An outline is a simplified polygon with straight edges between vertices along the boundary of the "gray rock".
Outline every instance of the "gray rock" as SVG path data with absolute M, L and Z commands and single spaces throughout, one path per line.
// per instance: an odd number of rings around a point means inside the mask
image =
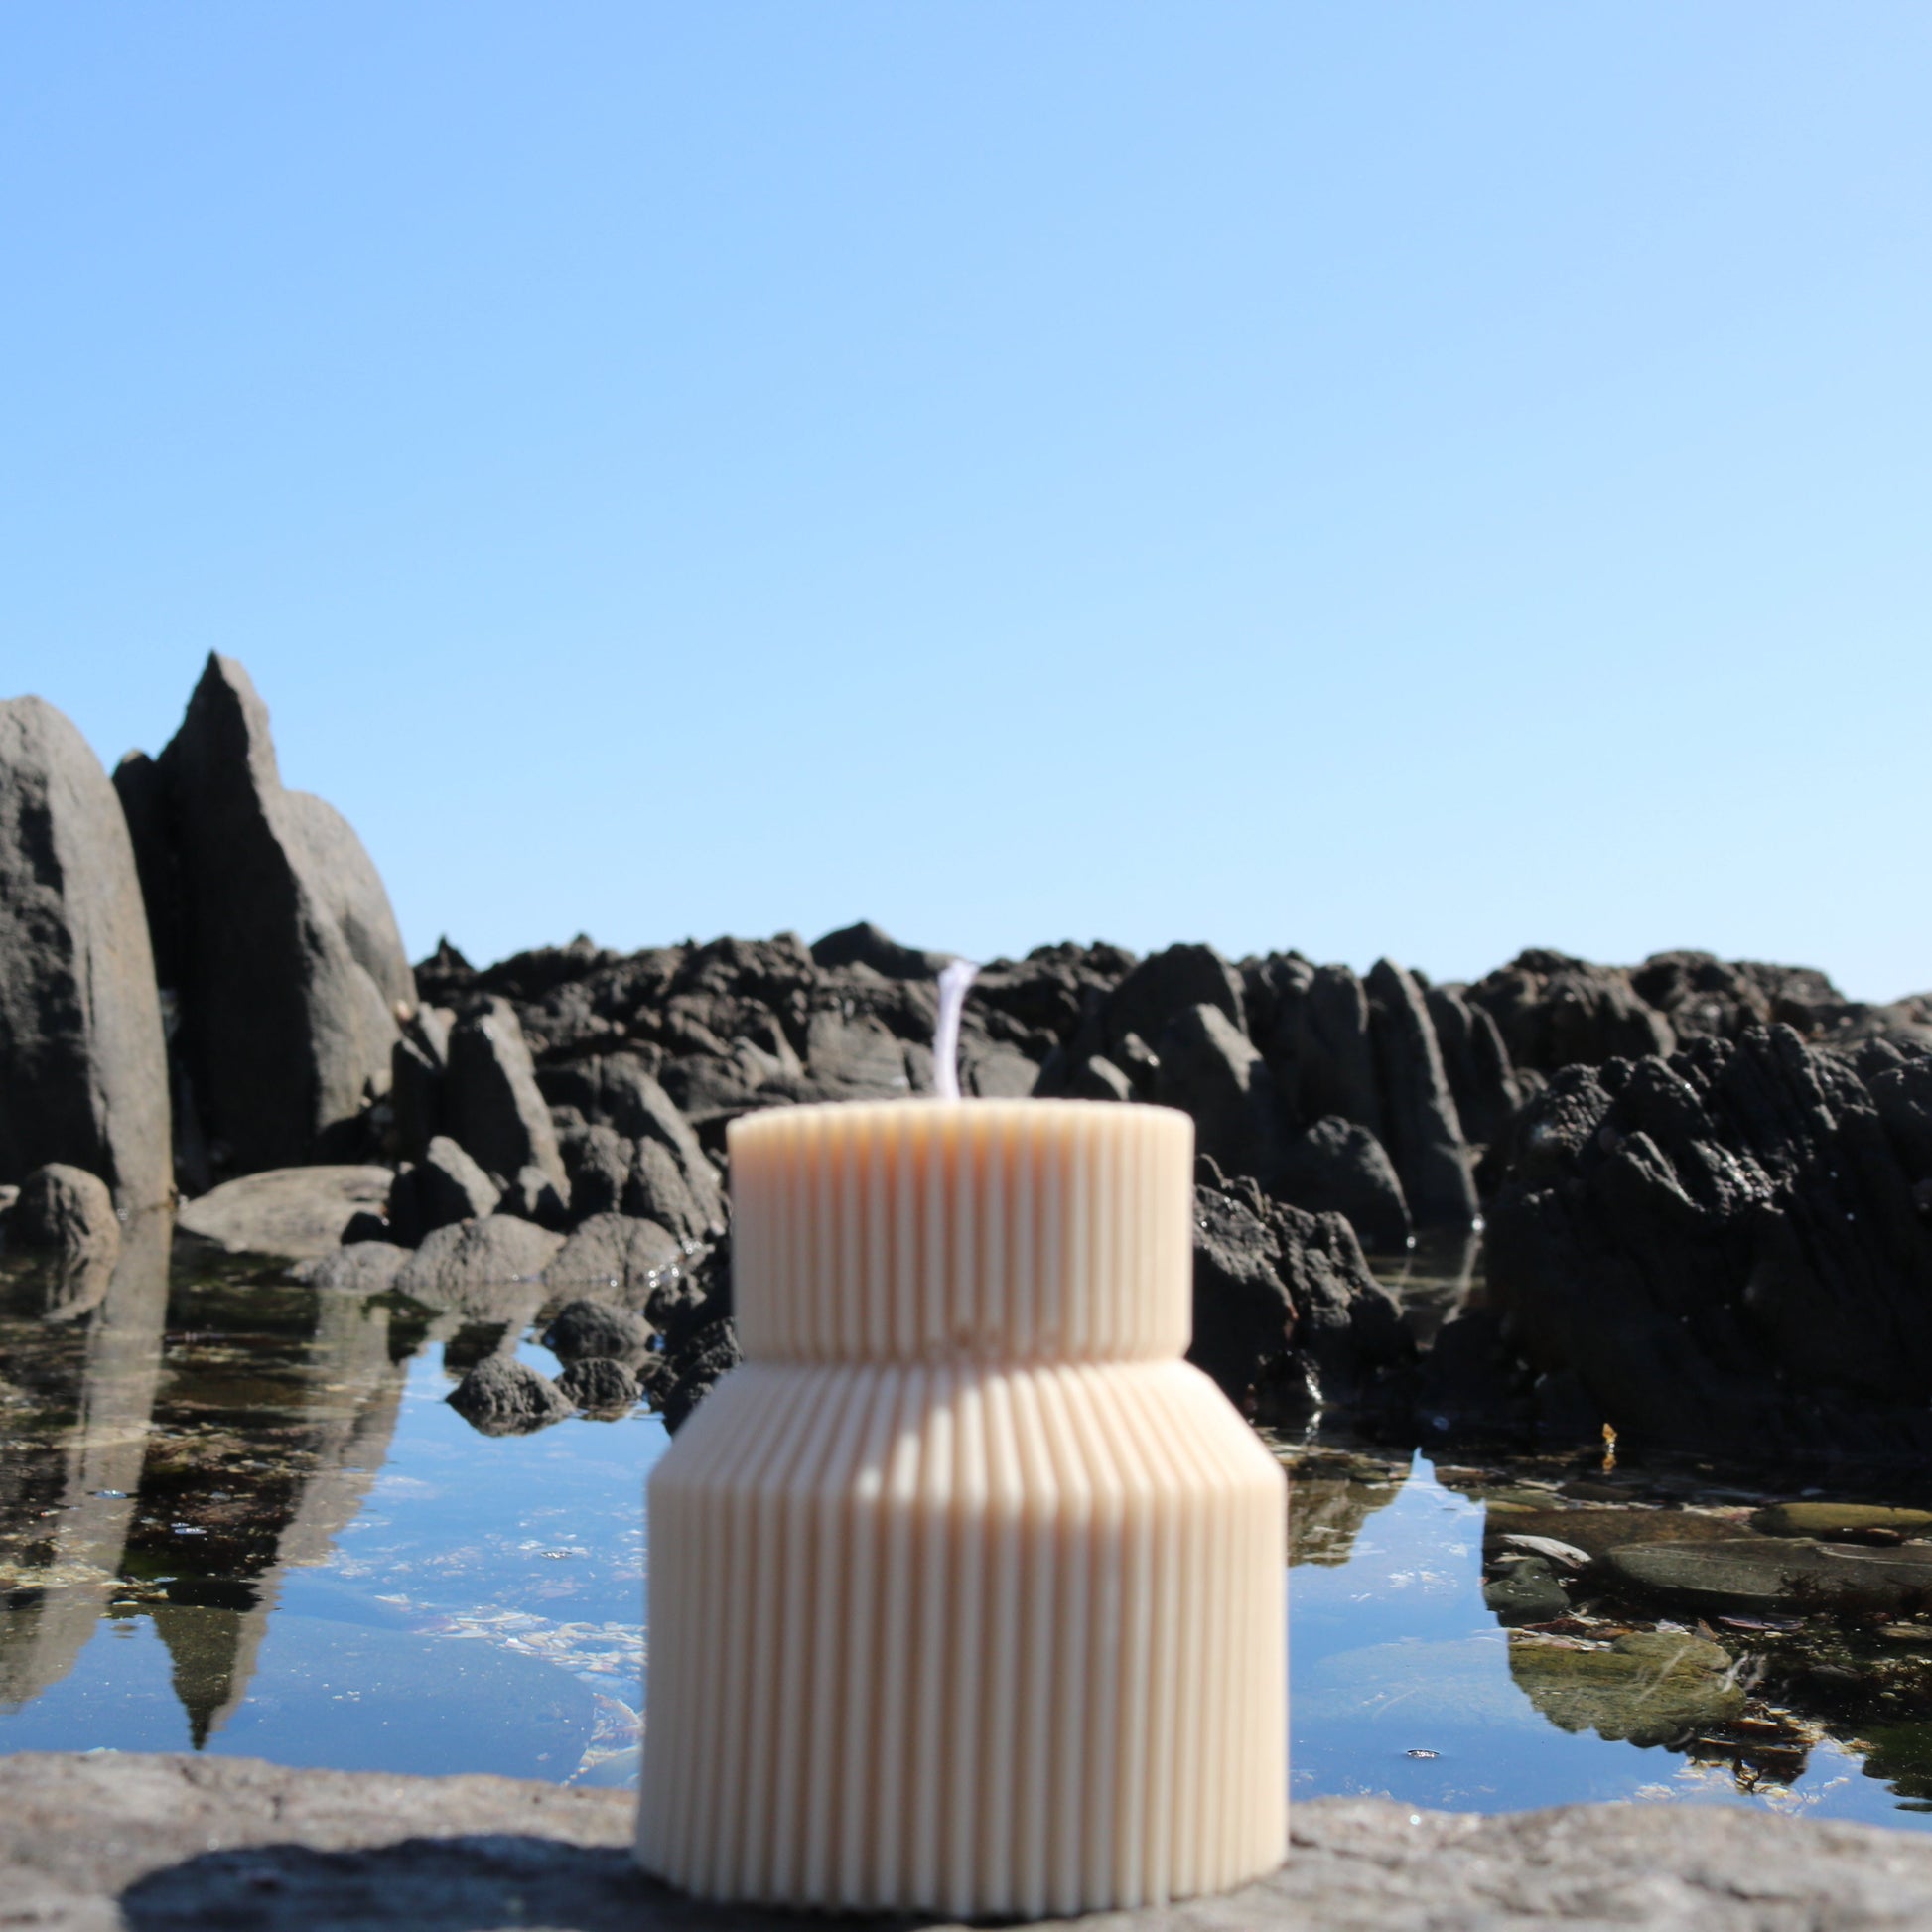
M 176 1242 L 188 1248 L 200 1244 L 232 1254 L 254 1254 L 296 1260 L 322 1256 L 339 1247 L 353 1217 L 383 1208 L 394 1176 L 383 1167 L 323 1165 L 274 1170 L 248 1174 L 227 1182 L 182 1207 L 177 1223 Z
M 485 1009 L 461 1020 L 451 1032 L 443 1095 L 443 1116 L 447 1130 L 492 1174 L 508 1177 L 527 1166 L 537 1167 L 561 1189 L 567 1178 L 547 1103 L 538 1086 L 530 1053 L 515 1014 L 507 1001 L 492 998 Z
M 1281 998 L 1266 1048 L 1292 1117 L 1306 1123 L 1331 1114 L 1366 1127 L 1381 1140 L 1385 1132 L 1380 1089 L 1370 1032 L 1370 1005 L 1365 987 L 1350 968 L 1332 965 L 1309 970 L 1297 989 Z
M 1136 1098 L 1134 1086 L 1124 1071 L 1111 1060 L 1101 1055 L 1089 1055 L 1065 1083 L 1065 1097 L 1101 1101 L 1130 1102 Z
M 539 1081 L 551 1104 L 575 1106 L 588 1124 L 607 1126 L 627 1140 L 657 1140 L 670 1150 L 708 1225 L 724 1226 L 728 1217 L 717 1174 L 688 1121 L 641 1060 L 629 1053 L 595 1056 L 544 1072 Z M 583 1211 L 573 1196 L 574 1211 Z
M 1629 973 L 1544 949 L 1532 949 L 1466 988 L 1466 999 L 1493 1015 L 1514 1064 L 1549 1074 L 1570 1063 L 1598 1064 L 1614 1058 L 1670 1054 L 1677 1044 L 1671 1024 L 1636 992 Z
M 561 1233 L 569 1224 L 569 1181 L 561 1187 L 539 1168 L 525 1167 L 509 1182 L 500 1196 L 499 1211 L 533 1221 L 542 1226 Z
M 1470 1159 L 1424 997 L 1413 976 L 1386 958 L 1377 962 L 1365 983 L 1371 1006 L 1371 1032 L 1382 1098 L 1383 1140 L 1403 1186 L 1410 1211 L 1418 1227 L 1467 1228 L 1477 1216 L 1478 1204 Z
M 330 807 L 282 787 L 265 708 L 239 663 L 211 655 L 182 725 L 158 760 L 180 888 L 182 1041 L 210 1148 L 232 1168 L 249 1171 L 288 1166 L 366 1142 L 365 1109 L 389 1087 L 398 1006 L 414 1006 L 413 983 L 378 877 L 351 830 Z
M 75 1261 L 99 1258 L 111 1265 L 120 1247 L 120 1225 L 109 1188 L 97 1175 L 65 1164 L 48 1164 L 27 1174 L 7 1219 L 8 1244 L 28 1250 L 54 1253 Z
M 483 1218 L 446 1226 L 430 1233 L 398 1272 L 392 1286 L 431 1307 L 456 1306 L 468 1289 L 495 1286 L 535 1287 L 563 1244 L 563 1237 L 532 1222 L 494 1213 Z
M 0 1759 L 0 1857 L 8 1870 L 8 1907 L 21 1922 L 71 1932 L 201 1932 L 214 1924 L 265 1932 L 474 1932 L 474 1927 L 521 1924 L 577 1932 L 789 1932 L 797 1915 L 690 1902 L 638 1872 L 631 1859 L 634 1794 L 486 1777 L 423 1778 L 276 1766 L 237 1756 L 35 1753 Z M 1932 1920 L 1932 1837 L 1731 1807 L 1611 1805 L 1496 1815 L 1434 1813 L 1371 1799 L 1322 1799 L 1292 1807 L 1290 1861 L 1275 1874 L 1223 1897 L 1106 1915 L 1093 1932 L 1505 1932 L 1503 1928 L 1641 1926 L 1663 1932 L 1904 1932 Z
M 1154 1094 L 1157 1103 L 1186 1111 L 1194 1119 L 1197 1148 L 1227 1173 L 1255 1176 L 1267 1186 L 1279 1171 L 1283 1151 L 1280 1112 L 1274 1079 L 1261 1054 L 1219 1007 L 1203 1004 L 1180 1010 L 1160 1036 Z
M 1109 1056 L 1119 1061 L 1125 1035 L 1135 1033 L 1143 1041 L 1158 1041 L 1170 1024 L 1187 1009 L 1203 1004 L 1215 1008 L 1239 1034 L 1246 1031 L 1244 994 L 1239 976 L 1219 953 L 1207 945 L 1177 944 L 1145 959 L 1135 966 L 1112 992 L 1104 1007 L 1104 1037 Z
M 1473 1144 L 1486 1147 L 1501 1135 L 1523 1097 L 1500 1032 L 1489 1011 L 1467 1000 L 1459 986 L 1431 986 L 1424 996 L 1463 1135 Z
M 600 1123 L 569 1126 L 558 1137 L 567 1172 L 572 1218 L 581 1221 L 597 1214 L 620 1211 L 629 1177 L 634 1145 L 611 1127 Z
M 576 1361 L 564 1370 L 556 1385 L 561 1393 L 574 1407 L 588 1412 L 624 1413 L 635 1407 L 642 1395 L 637 1375 L 621 1361 L 606 1357 L 591 1357 Z
M 598 1214 L 578 1225 L 545 1268 L 545 1282 L 554 1287 L 593 1285 L 646 1291 L 664 1271 L 683 1262 L 684 1252 L 676 1238 L 655 1222 L 618 1213 Z
M 631 1162 L 621 1196 L 622 1213 L 657 1223 L 681 1240 L 702 1240 L 712 1229 L 670 1148 L 659 1140 L 644 1139 L 631 1144 Z
M 1484 1583 L 1482 1593 L 1485 1604 L 1504 1627 L 1550 1620 L 1567 1615 L 1571 1607 L 1568 1595 L 1548 1563 L 1533 1557 L 1509 1565 L 1498 1574 Z
M 814 965 L 827 970 L 862 964 L 890 979 L 923 979 L 936 977 L 953 955 L 922 951 L 902 945 L 868 920 L 827 934 L 810 946 L 810 957 Z
M 1275 1176 L 1272 1191 L 1282 1200 L 1311 1213 L 1338 1212 L 1348 1220 L 1362 1244 L 1370 1252 L 1393 1254 L 1407 1249 L 1411 1240 L 1411 1219 L 1401 1183 L 1387 1154 L 1370 1130 L 1332 1115 L 1323 1117 L 1289 1144 Z
M 410 1249 L 381 1239 L 349 1242 L 328 1254 L 297 1263 L 289 1272 L 292 1279 L 303 1285 L 331 1292 L 366 1295 L 382 1294 L 394 1285 L 395 1277 L 410 1258 Z
M 420 1161 L 432 1138 L 443 1132 L 443 1085 L 447 1068 L 450 1036 L 456 1018 L 449 1008 L 418 1007 L 392 1048 L 390 1098 L 397 1149 L 404 1160 Z
M 654 1331 L 648 1319 L 632 1310 L 582 1297 L 563 1306 L 542 1336 L 543 1343 L 565 1363 L 591 1359 L 636 1361 L 647 1351 Z
M 432 1137 L 421 1161 L 396 1175 L 387 1199 L 387 1218 L 394 1241 L 413 1248 L 434 1230 L 495 1212 L 500 1196 L 498 1187 L 463 1147 L 447 1135 Z
M 836 1098 L 901 1097 L 913 1091 L 904 1044 L 876 1015 L 862 1013 L 849 1017 L 836 1010 L 813 1012 L 807 1025 L 805 1062 L 812 1079 Z
M 573 1404 L 556 1383 L 528 1364 L 501 1357 L 490 1357 L 470 1370 L 446 1400 L 478 1430 L 490 1435 L 522 1433 L 542 1427 L 570 1413 Z
M 1750 1536 L 1709 1541 L 1625 1545 L 1607 1552 L 1604 1568 L 1616 1585 L 1629 1593 L 1686 1610 L 1762 1612 L 1793 1608 L 1895 1612 L 1918 1609 L 1932 1600 L 1932 1545 L 1910 1544 L 1894 1549 L 1812 1543 L 1781 1537 Z
M 134 1210 L 166 1202 L 173 1189 L 167 1061 L 154 963 L 132 844 L 115 791 L 81 735 L 63 714 L 37 697 L 0 702 L 0 1179 L 14 1184 L 48 1162 L 72 1166 L 105 1178 L 119 1205 Z

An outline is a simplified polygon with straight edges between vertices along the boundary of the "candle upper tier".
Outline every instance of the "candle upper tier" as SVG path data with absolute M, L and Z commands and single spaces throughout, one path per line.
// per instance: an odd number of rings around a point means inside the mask
M 1193 1128 L 1187 1116 L 1170 1109 L 1119 1103 L 970 1100 L 833 1104 L 773 1109 L 740 1119 L 729 1128 L 734 1223 L 733 1289 L 741 1343 L 748 1358 L 842 1361 L 1085 1361 L 1170 1358 L 1183 1352 L 1190 1336 Z

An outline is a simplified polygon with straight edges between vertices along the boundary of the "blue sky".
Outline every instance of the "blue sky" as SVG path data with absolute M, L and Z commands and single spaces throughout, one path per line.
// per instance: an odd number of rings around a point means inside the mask
M 382 867 L 414 952 L 445 931 L 477 959 L 584 930 L 610 945 L 876 919 L 910 941 L 988 955 L 1068 936 L 1405 959 L 1443 977 L 1474 975 L 1532 943 L 1623 960 L 1672 944 L 1822 964 L 1863 998 L 1932 986 L 1928 482 L 1932 480 L 1932 13 L 1907 4 L 1091 5 L 1065 0 L 789 4 L 82 4 L 0 21 L 0 692 L 37 690 L 71 714 L 105 759 L 165 741 L 209 648 L 242 658 L 272 707 L 285 777 L 345 809 Z

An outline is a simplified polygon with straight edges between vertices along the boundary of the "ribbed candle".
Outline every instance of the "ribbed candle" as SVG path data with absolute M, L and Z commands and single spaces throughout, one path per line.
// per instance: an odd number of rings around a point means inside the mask
M 837 1907 L 1035 1916 L 1159 1901 L 1235 1884 L 1278 1863 L 1286 1838 L 1285 1484 L 1279 1466 L 1209 1381 L 1179 1359 L 1189 1330 L 1192 1127 L 1182 1114 L 1131 1105 L 1034 1102 L 897 1103 L 776 1110 L 734 1124 L 735 1294 L 746 1364 L 719 1383 L 650 1478 L 650 1675 L 637 1855 L 649 1868 L 704 1896 Z

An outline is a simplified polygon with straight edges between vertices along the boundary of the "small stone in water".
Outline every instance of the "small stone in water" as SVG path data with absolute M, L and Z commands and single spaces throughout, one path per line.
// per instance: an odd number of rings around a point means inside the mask
M 1440 1753 L 1436 1750 L 1424 1748 L 1413 1748 L 1406 1751 L 1405 1755 L 1411 1759 L 1424 1760 L 1434 1760 L 1440 1758 Z

